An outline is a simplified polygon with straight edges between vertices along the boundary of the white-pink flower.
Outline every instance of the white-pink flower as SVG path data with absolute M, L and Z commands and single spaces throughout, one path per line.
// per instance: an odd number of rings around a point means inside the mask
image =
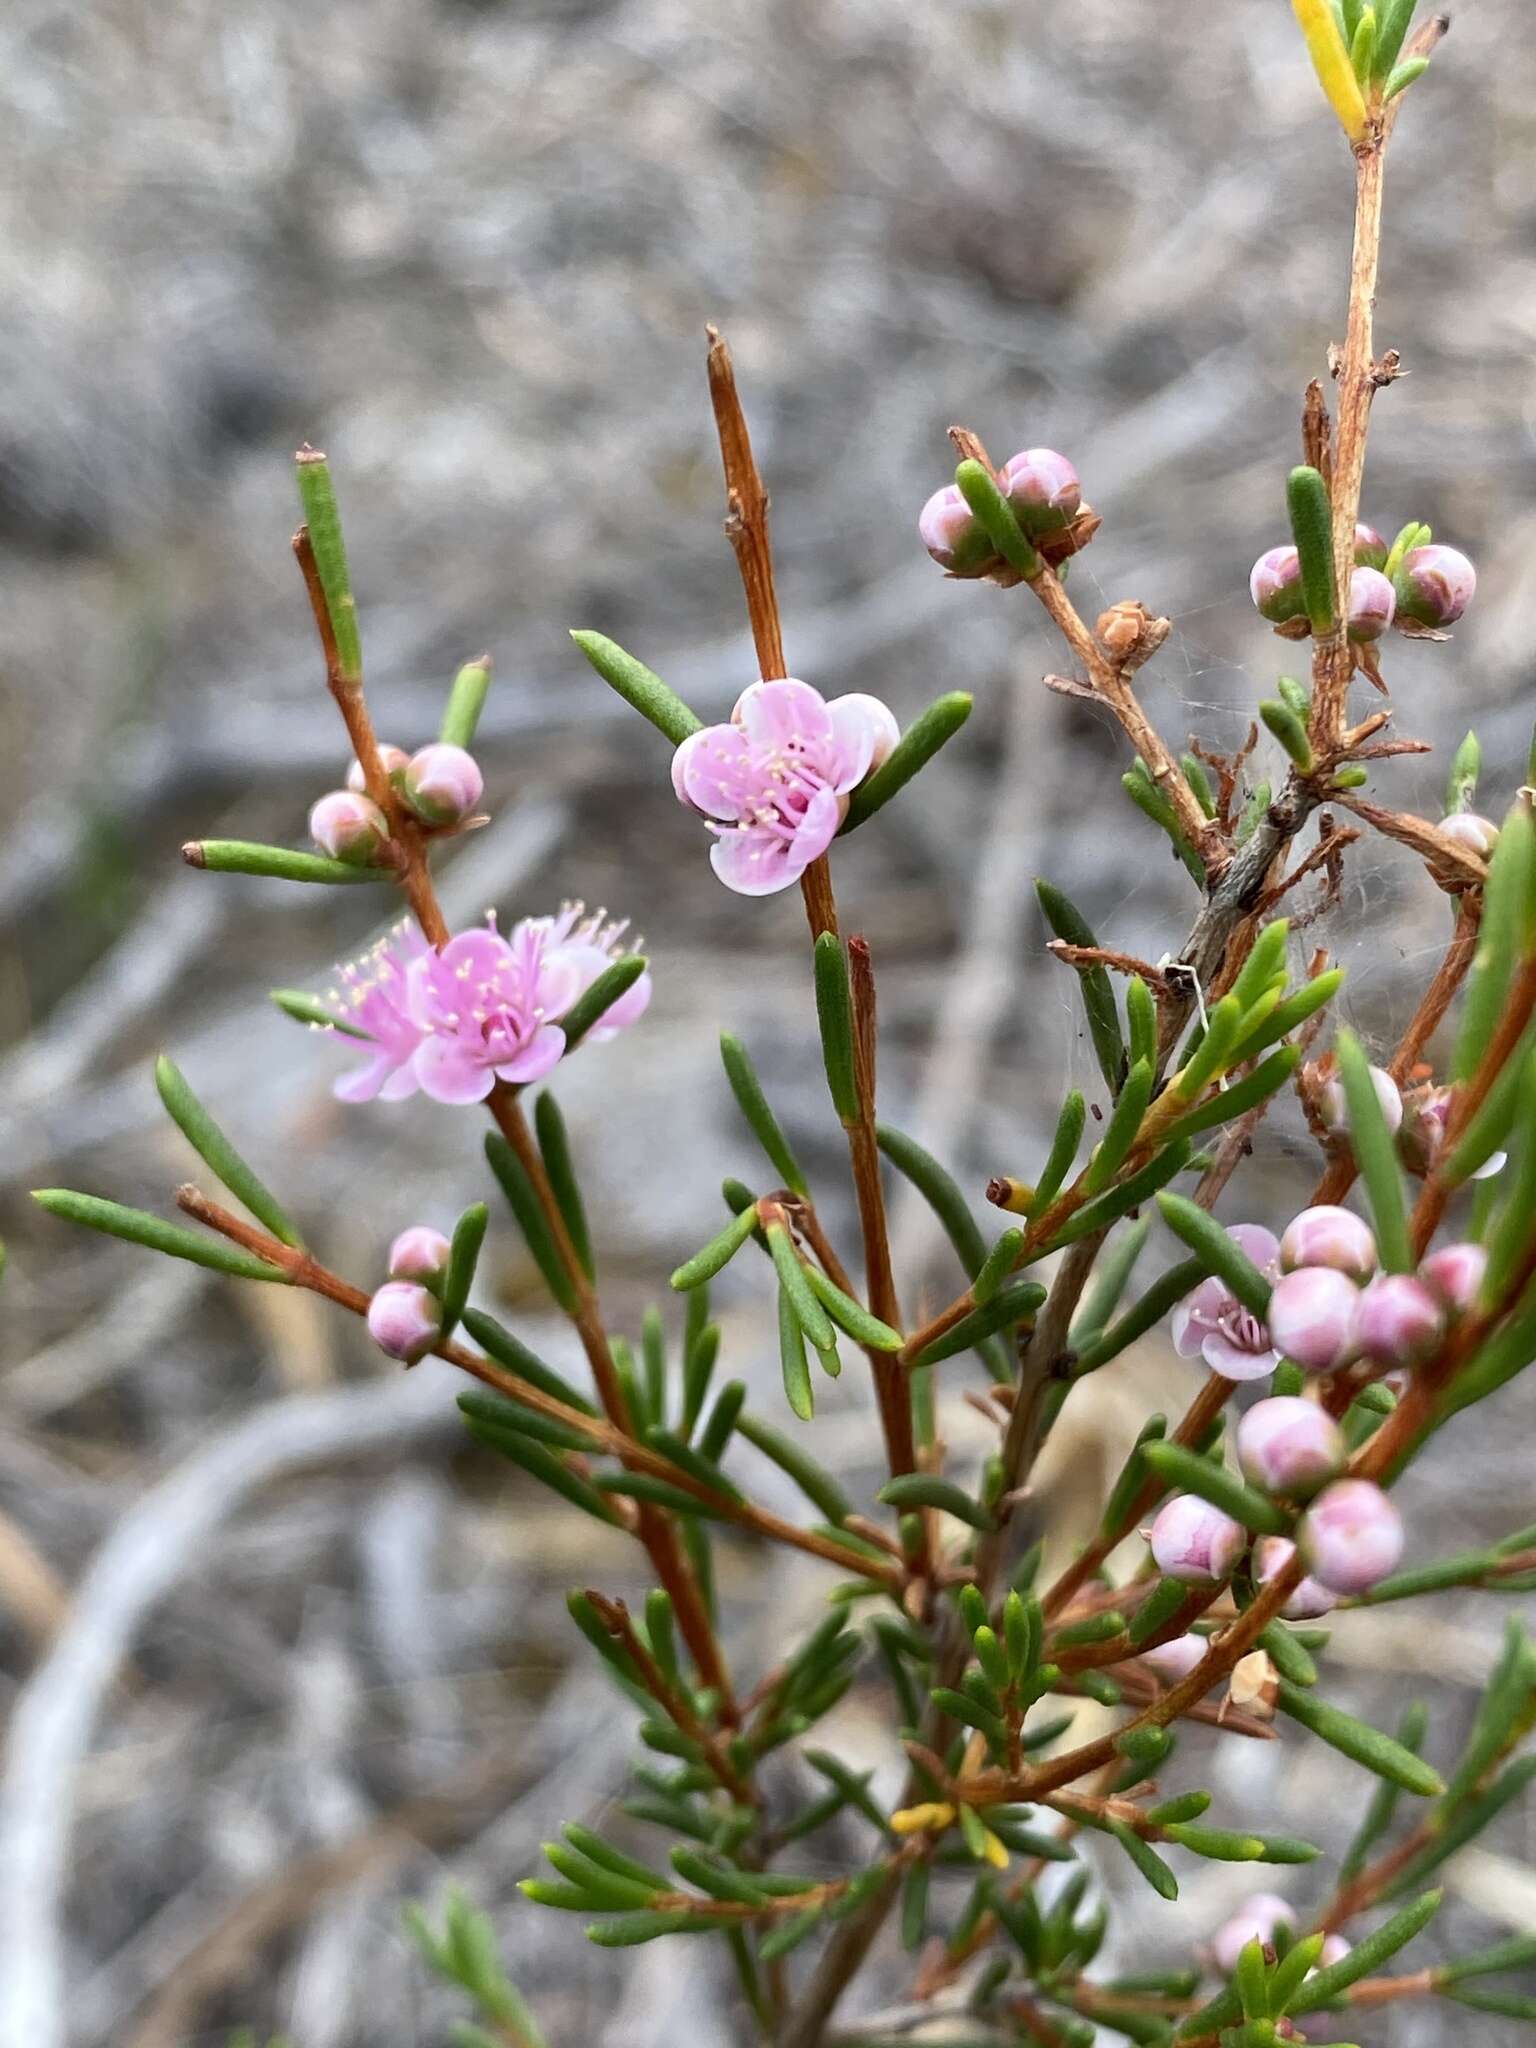
M 718 878 L 736 892 L 753 896 L 774 893 L 796 882 L 808 866 L 828 849 L 846 814 L 850 793 L 888 756 L 900 735 L 893 713 L 875 697 L 856 692 L 828 702 L 812 686 L 795 678 L 755 682 L 740 697 L 728 723 L 703 728 L 682 742 L 673 757 L 672 780 L 679 800 L 704 815 L 715 838 L 710 858 Z
M 1172 1331 L 1175 1347 L 1180 1357 L 1202 1357 L 1212 1370 L 1235 1382 L 1265 1378 L 1279 1362 L 1265 1323 L 1239 1302 L 1225 1283 L 1213 1276 L 1200 1283 L 1173 1313 Z M 1261 1226 L 1241 1224 L 1228 1227 L 1227 1234 L 1251 1262 L 1270 1278 L 1277 1272 L 1279 1244 L 1273 1233 Z
M 624 952 L 640 950 L 637 944 L 624 945 L 629 920 L 608 921 L 604 910 L 586 913 L 584 903 L 566 903 L 557 915 L 523 921 L 543 934 L 546 959 L 575 974 L 574 1003 Z M 647 1008 L 653 991 L 649 972 L 643 972 L 586 1033 L 582 1042 L 593 1045 L 607 1042 L 640 1018 Z

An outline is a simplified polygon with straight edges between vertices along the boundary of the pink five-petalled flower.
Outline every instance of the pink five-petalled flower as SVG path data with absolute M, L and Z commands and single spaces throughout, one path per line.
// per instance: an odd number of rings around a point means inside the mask
M 1265 1324 L 1235 1297 L 1225 1283 L 1213 1276 L 1200 1283 L 1173 1313 L 1172 1332 L 1176 1350 L 1181 1357 L 1201 1357 L 1212 1370 L 1235 1382 L 1265 1378 L 1279 1361 Z M 1274 1234 L 1261 1226 L 1242 1224 L 1229 1227 L 1227 1234 L 1256 1267 L 1272 1275 L 1276 1268 L 1279 1246 Z
M 673 757 L 672 780 L 680 801 L 702 813 L 715 837 L 710 861 L 723 884 L 744 895 L 768 895 L 791 885 L 828 849 L 846 814 L 850 793 L 889 755 L 900 734 L 893 714 L 877 698 L 856 692 L 828 702 L 811 685 L 793 678 L 755 682 L 740 696 L 728 723 L 703 728 L 683 741 Z
M 440 953 L 431 953 L 413 969 L 407 994 L 410 1011 L 425 1033 L 412 1061 L 418 1087 L 436 1101 L 453 1104 L 479 1102 L 489 1095 L 497 1079 L 522 1085 L 544 1077 L 565 1052 L 566 1035 L 555 1020 L 568 1009 L 579 991 L 580 972 L 577 960 L 549 948 L 543 920 L 523 920 L 505 937 L 491 925 L 454 935 Z
M 604 910 L 587 913 L 582 902 L 566 903 L 557 915 L 524 921 L 543 933 L 547 960 L 574 974 L 575 986 L 570 1002 L 578 1000 L 625 953 L 639 950 L 638 943 L 624 944 L 629 920 L 608 920 Z M 609 1006 L 587 1032 L 582 1042 L 595 1045 L 606 1042 L 638 1020 L 648 1007 L 653 990 L 649 972 L 642 972 L 620 998 Z

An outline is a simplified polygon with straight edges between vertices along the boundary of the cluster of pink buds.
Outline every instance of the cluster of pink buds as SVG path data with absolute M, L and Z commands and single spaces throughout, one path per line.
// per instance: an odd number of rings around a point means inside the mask
M 1351 639 L 1363 644 L 1376 641 L 1391 627 L 1419 637 L 1440 632 L 1461 618 L 1475 593 L 1476 573 L 1470 560 L 1453 548 L 1430 544 L 1407 550 L 1388 577 L 1389 545 L 1375 529 L 1363 523 L 1357 525 L 1348 607 L 1348 628 Z M 1294 545 L 1270 548 L 1255 562 L 1249 579 L 1252 602 L 1264 618 L 1289 633 L 1303 632 L 1306 610 L 1298 549 Z
M 1072 463 L 1050 448 L 1026 449 L 1010 458 L 999 475 L 999 486 L 1025 535 L 1037 541 L 1065 532 L 1082 510 L 1080 482 Z M 1007 585 L 1018 581 L 1017 573 L 1004 563 L 958 487 L 952 483 L 935 492 L 923 507 L 917 526 L 928 554 L 955 578 L 987 578 Z
M 1389 1072 L 1373 1065 L 1368 1072 L 1388 1131 L 1397 1136 L 1399 1154 L 1410 1171 L 1422 1177 L 1431 1171 L 1443 1146 L 1452 1100 L 1449 1088 L 1428 1084 L 1405 1095 Z M 1446 818 L 1438 829 L 1486 859 L 1499 836 L 1497 828 L 1471 813 L 1462 812 Z M 1326 1058 L 1318 1071 L 1323 1075 L 1316 1089 L 1317 1110 L 1328 1129 L 1342 1135 L 1349 1131 L 1348 1113 L 1341 1081 L 1329 1072 Z M 1502 1170 L 1507 1155 L 1499 1150 L 1474 1171 L 1473 1178 L 1486 1178 Z
M 374 1340 L 387 1355 L 411 1365 L 427 1354 L 437 1342 L 441 1326 L 441 1311 L 434 1290 L 443 1283 L 450 1253 L 449 1239 L 431 1226 L 415 1225 L 398 1235 L 390 1248 L 387 1280 L 372 1296 L 367 1313 L 367 1326 Z
M 483 776 L 473 756 L 461 746 L 435 741 L 411 756 L 394 744 L 382 743 L 378 751 L 389 785 L 420 824 L 436 831 L 460 826 L 473 815 L 483 793 Z M 309 832 L 318 849 L 331 857 L 356 865 L 378 865 L 386 856 L 390 835 L 389 821 L 380 805 L 368 797 L 362 765 L 354 759 L 346 775 L 346 787 L 326 793 L 311 807 Z

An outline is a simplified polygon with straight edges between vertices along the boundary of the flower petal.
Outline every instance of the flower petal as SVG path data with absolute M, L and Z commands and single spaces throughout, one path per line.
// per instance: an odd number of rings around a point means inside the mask
M 1273 1232 L 1262 1226 L 1250 1224 L 1237 1224 L 1228 1227 L 1227 1235 L 1261 1272 L 1276 1266 L 1279 1250 L 1279 1241 Z
M 835 758 L 829 779 L 837 792 L 850 791 L 887 758 L 901 735 L 895 716 L 881 700 L 865 693 L 851 693 L 833 700 L 827 708 L 834 728 Z
M 1202 1357 L 1212 1370 L 1231 1380 L 1245 1382 L 1265 1378 L 1273 1372 L 1278 1362 L 1278 1354 L 1272 1350 L 1257 1352 L 1242 1349 L 1217 1330 L 1205 1335 L 1201 1348 Z
M 608 1041 L 636 1022 L 648 1007 L 653 992 L 651 978 L 648 971 L 641 974 L 628 990 L 612 1005 L 586 1034 L 585 1043 L 600 1044 Z
M 513 1059 L 498 1066 L 494 1071 L 500 1079 L 513 1083 L 528 1083 L 539 1079 L 551 1071 L 564 1053 L 566 1042 L 565 1032 L 553 1023 L 539 1026 L 527 1044 Z
M 684 801 L 707 816 L 728 820 L 738 819 L 759 800 L 762 774 L 751 743 L 740 727 L 728 724 L 704 728 L 684 742 L 673 762 L 673 780 Z
M 463 1042 L 453 1038 L 433 1036 L 424 1040 L 414 1056 L 414 1069 L 419 1086 L 431 1099 L 446 1104 L 464 1104 L 482 1101 L 491 1091 L 494 1079 L 491 1069 Z
M 350 1103 L 359 1104 L 374 1100 L 396 1069 L 395 1059 L 390 1054 L 379 1054 L 370 1058 L 361 1066 L 352 1068 L 334 1081 L 332 1091 L 336 1099 Z
M 731 718 L 756 748 L 817 756 L 834 741 L 834 728 L 828 705 L 815 687 L 797 679 L 788 678 L 755 682 L 740 696 Z
M 718 878 L 730 889 L 746 896 L 762 896 L 780 891 L 797 881 L 815 854 L 802 852 L 798 839 L 790 840 L 774 833 L 751 828 L 724 831 L 716 837 L 710 851 L 711 864 Z

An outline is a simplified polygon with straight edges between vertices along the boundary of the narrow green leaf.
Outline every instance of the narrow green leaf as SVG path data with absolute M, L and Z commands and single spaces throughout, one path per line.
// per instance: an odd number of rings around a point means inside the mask
M 548 1489 L 595 1518 L 611 1525 L 619 1519 L 596 1489 L 564 1463 L 562 1459 L 527 1434 L 482 1419 L 483 1410 L 465 1405 L 480 1399 L 473 1395 L 458 1397 L 470 1435 L 513 1462 Z
M 1382 1778 L 1377 1784 L 1360 1826 L 1341 1863 L 1339 1881 L 1341 1887 L 1349 1885 L 1365 1866 L 1374 1847 L 1391 1826 L 1401 1794 L 1401 1787 L 1392 1779 Z M 1427 1711 L 1421 1702 L 1413 1702 L 1405 1709 L 1397 1729 L 1397 1740 L 1409 1752 L 1417 1754 L 1422 1746 L 1428 1726 Z
M 571 637 L 603 680 L 676 746 L 702 728 L 702 722 L 660 678 L 609 638 L 593 630 L 572 630 Z
M 875 1316 L 840 1288 L 820 1269 L 807 1263 L 803 1269 L 810 1286 L 827 1310 L 833 1321 L 858 1343 L 872 1349 L 892 1353 L 900 1350 L 904 1341 L 900 1333 Z
M 795 1247 L 784 1222 L 771 1222 L 765 1228 L 769 1249 L 781 1287 L 791 1302 L 808 1339 L 820 1352 L 835 1348 L 835 1333 L 832 1323 L 811 1285 L 807 1269 Z
M 1191 1149 L 1188 1140 L 1181 1139 L 1164 1146 L 1148 1163 L 1106 1192 L 1084 1204 L 1054 1234 L 1047 1249 L 1054 1250 L 1105 1229 L 1157 1194 L 1188 1165 Z
M 1271 1286 L 1220 1224 L 1188 1198 L 1165 1192 L 1158 1197 L 1158 1205 L 1165 1221 L 1201 1262 L 1207 1272 L 1221 1279 L 1244 1306 L 1261 1319 L 1267 1316 Z
M 716 1397 L 700 1437 L 699 1446 L 701 1453 L 717 1464 L 723 1454 L 732 1433 L 740 1427 L 745 1419 L 742 1415 L 747 1389 L 740 1380 L 727 1383 Z
M 966 502 L 983 527 L 996 550 L 1011 567 L 1028 581 L 1040 576 L 1042 563 L 989 470 L 979 460 L 965 459 L 956 468 L 955 482 Z
M 1494 1032 L 1517 964 L 1529 954 L 1533 876 L 1536 872 L 1536 826 L 1524 804 L 1518 804 L 1506 815 L 1490 862 L 1476 946 L 1451 1059 L 1451 1079 L 1466 1082 L 1478 1068 Z
M 472 1418 L 477 1439 L 500 1450 L 500 1436 L 510 1434 L 519 1439 L 529 1439 L 555 1449 L 590 1453 L 593 1447 L 590 1433 L 566 1422 L 547 1417 L 503 1395 L 476 1391 L 458 1397 L 458 1405 L 467 1418 Z
M 1214 1461 L 1174 1442 L 1153 1441 L 1146 1444 L 1141 1452 L 1145 1463 L 1170 1485 L 1205 1499 L 1254 1533 L 1282 1535 L 1290 1528 L 1290 1518 L 1270 1499 Z
M 852 1001 L 846 957 L 841 939 L 833 932 L 823 932 L 814 944 L 815 993 L 823 1059 L 834 1108 L 846 1128 L 858 1122 L 860 1113 L 855 1064 Z
M 33 1190 L 33 1199 L 48 1212 L 67 1221 L 239 1278 L 287 1283 L 290 1277 L 284 1270 L 223 1239 L 198 1232 L 146 1212 L 69 1189 Z
M 648 1447 L 666 1458 L 701 1484 L 728 1498 L 740 1499 L 739 1489 L 719 1470 L 715 1461 L 706 1456 L 701 1448 L 695 1448 L 661 1424 L 649 1424 L 644 1431 L 644 1441 Z
M 1064 1100 L 1045 1165 L 1038 1180 L 1029 1206 L 1028 1221 L 1032 1224 L 1047 1211 L 1056 1198 L 1077 1155 L 1086 1121 L 1086 1103 L 1082 1094 L 1074 1089 Z
M 1287 502 L 1293 536 L 1300 560 L 1301 579 L 1308 617 L 1314 634 L 1320 636 L 1330 631 L 1334 622 L 1336 597 L 1331 545 L 1331 510 L 1326 483 L 1317 469 L 1300 465 L 1291 471 L 1287 484 Z
M 597 1411 L 592 1402 L 493 1318 L 481 1311 L 466 1307 L 462 1317 L 464 1328 L 496 1363 L 579 1413 L 595 1417 Z
M 238 873 L 310 884 L 344 884 L 392 882 L 398 879 L 393 867 L 359 865 L 289 848 L 238 840 L 206 839 L 184 843 L 180 851 L 184 862 L 195 869 L 217 872 Z
M 989 1530 L 994 1527 L 994 1518 L 959 1486 L 936 1475 L 911 1473 L 898 1476 L 886 1482 L 877 1496 L 881 1501 L 902 1511 L 926 1508 L 939 1510 L 980 1530 Z
M 1402 1743 L 1281 1678 L 1277 1698 L 1277 1707 L 1343 1754 L 1419 1797 L 1435 1797 L 1445 1790 L 1441 1776 Z
M 1137 757 L 1129 771 L 1121 777 L 1122 787 L 1135 805 L 1166 834 L 1180 860 L 1198 887 L 1205 887 L 1205 872 L 1203 861 L 1185 837 L 1172 804 L 1164 790 L 1153 777 L 1142 759 Z
M 1268 1992 L 1268 1971 L 1265 1960 L 1263 1943 L 1255 1936 L 1240 1951 L 1234 1978 L 1245 2018 L 1252 2020 L 1269 2018 L 1271 2010 Z
M 1340 1030 L 1335 1047 L 1347 1110 L 1349 1138 L 1368 1198 L 1382 1263 L 1387 1272 L 1411 1273 L 1415 1263 L 1409 1232 L 1402 1176 L 1392 1134 L 1387 1125 L 1363 1049 L 1352 1031 Z
M 1120 1844 L 1137 1870 L 1161 1898 L 1171 1901 L 1178 1899 L 1179 1889 L 1175 1874 L 1150 1845 L 1140 1837 L 1124 1821 L 1110 1822 L 1108 1830 Z
M 719 1324 L 707 1323 L 695 1333 L 685 1334 L 681 1431 L 685 1439 L 691 1439 L 702 1410 L 719 1351 L 721 1332 Z M 705 1300 L 707 1290 L 700 1288 L 690 1296 L 690 1303 Z
M 161 1055 L 156 1064 L 155 1079 L 161 1102 L 193 1148 L 219 1180 L 274 1237 L 290 1247 L 299 1247 L 302 1241 L 297 1230 L 274 1197 L 225 1136 L 193 1092 L 183 1075 L 168 1057 Z
M 808 1183 L 777 1119 L 768 1103 L 748 1053 L 742 1041 L 730 1033 L 722 1033 L 720 1040 L 721 1057 L 732 1093 L 744 1118 L 784 1186 L 802 1197 L 808 1195 Z
M 972 1297 L 977 1307 L 984 1307 L 993 1300 L 1013 1270 L 1024 1244 L 1024 1232 L 1021 1228 L 1013 1227 L 1004 1231 L 988 1253 L 972 1283 Z
M 891 1125 L 877 1124 L 876 1135 L 880 1151 L 927 1201 L 948 1236 L 967 1278 L 973 1280 L 986 1260 L 987 1249 L 983 1236 L 959 1187 L 947 1170 L 915 1141 Z
M 1316 1665 L 1306 1649 L 1283 1623 L 1275 1622 L 1265 1629 L 1259 1638 L 1259 1646 L 1267 1652 L 1280 1675 L 1296 1685 L 1308 1687 L 1316 1684 L 1318 1675 Z
M 1199 1261 L 1190 1259 L 1166 1271 L 1120 1319 L 1076 1353 L 1072 1367 L 1072 1378 L 1079 1378 L 1102 1367 L 1160 1323 L 1166 1314 L 1205 1278 L 1205 1266 Z
M 634 1947 L 671 1934 L 700 1934 L 730 1930 L 731 1923 L 701 1912 L 680 1909 L 664 1911 L 637 1911 L 617 1914 L 611 1918 L 588 1927 L 585 1931 L 588 1941 L 606 1948 Z M 529 1885 L 526 1880 L 518 1888 L 529 1894 Z
M 588 1222 L 577 1179 L 564 1118 L 554 1095 L 546 1089 L 536 1098 L 534 1110 L 535 1133 L 546 1172 L 559 1212 L 586 1278 L 594 1280 L 596 1269 Z
M 278 989 L 269 992 L 269 1000 L 293 1020 L 363 1042 L 369 1042 L 368 1033 L 336 1016 L 322 999 L 300 990 Z
M 531 1181 L 507 1141 L 497 1132 L 488 1133 L 483 1141 L 486 1158 L 512 1212 L 529 1251 L 555 1301 L 569 1314 L 576 1310 L 575 1282 L 567 1271 Z
M 1383 0 L 1378 12 L 1378 22 L 1373 61 L 1373 74 L 1378 81 L 1387 79 L 1395 65 L 1419 0 Z
M 810 1421 L 814 1412 L 814 1398 L 806 1350 L 804 1329 L 788 1291 L 781 1286 L 778 1297 L 778 1326 L 784 1391 L 791 1410 L 801 1421 Z
M 439 741 L 467 750 L 472 748 L 479 721 L 490 686 L 492 670 L 489 655 L 460 666 L 453 681 L 440 725 Z
M 636 952 L 617 957 L 596 979 L 558 1020 L 566 1040 L 566 1053 L 573 1051 L 601 1019 L 645 973 L 648 963 L 645 957 Z
M 1384 103 L 1389 103 L 1421 77 L 1429 69 L 1430 59 L 1426 56 L 1418 56 L 1407 60 L 1394 68 L 1386 82 L 1383 94 Z
M 1099 1193 L 1108 1185 L 1133 1147 L 1149 1104 L 1155 1078 L 1152 1063 L 1143 1058 L 1130 1068 L 1113 1108 L 1103 1137 L 1093 1152 L 1083 1183 L 1084 1192 L 1091 1196 Z
M 1230 1065 L 1236 1066 L 1254 1058 L 1268 1046 L 1297 1028 L 1331 1000 L 1345 978 L 1344 969 L 1331 969 L 1314 977 L 1290 995 L 1282 999 L 1268 1015 L 1256 1021 L 1251 1028 L 1244 1028 L 1232 1049 Z
M 964 725 L 972 710 L 973 698 L 964 692 L 950 692 L 931 703 L 907 728 L 886 760 L 853 791 L 840 832 L 848 833 L 869 820 L 893 798 Z
M 978 1345 L 999 1331 L 1033 1316 L 1045 1299 L 1045 1290 L 1037 1281 L 1020 1279 L 1009 1284 L 983 1308 L 972 1311 L 946 1333 L 933 1341 L 911 1362 L 914 1369 L 930 1366 Z
M 1114 993 L 1107 969 L 1100 964 L 1077 965 L 1089 1033 L 1101 1071 L 1112 1094 L 1118 1092 L 1128 1059 Z M 1098 943 L 1094 932 L 1068 897 L 1044 879 L 1036 878 L 1036 892 L 1043 912 L 1055 936 L 1075 948 L 1094 948 Z
M 488 1210 L 484 1204 L 474 1204 L 465 1210 L 456 1223 L 451 1243 L 449 1260 L 443 1283 L 441 1333 L 444 1340 L 451 1336 L 466 1308 L 478 1260 L 488 1225 Z
M 901 1899 L 901 1938 L 903 1946 L 908 1952 L 916 1951 L 922 1944 L 926 1933 L 930 1864 L 923 1862 L 910 1866 L 903 1880 Z
M 1168 1127 L 1164 1135 L 1167 1142 L 1193 1138 L 1208 1129 L 1228 1123 L 1264 1102 L 1281 1088 L 1294 1071 L 1301 1058 L 1301 1049 L 1295 1046 L 1283 1046 L 1251 1073 L 1219 1092 Z
M 740 1211 L 707 1245 L 674 1271 L 670 1278 L 670 1286 L 677 1291 L 697 1290 L 724 1268 L 757 1227 L 756 1203 Z
M 1261 700 L 1258 708 L 1261 721 L 1280 744 L 1295 767 L 1302 773 L 1310 773 L 1314 765 L 1314 757 L 1304 722 L 1289 705 L 1279 700 Z
M 1299 1987 L 1287 2011 L 1295 2017 L 1331 2004 L 1351 1985 L 1375 1972 L 1422 1931 L 1438 1910 L 1443 1894 L 1437 1890 L 1426 1893 L 1379 1928 L 1361 1938 L 1341 1961 L 1318 1970 Z
M 1204 1090 L 1208 1083 L 1227 1070 L 1244 1015 L 1244 1006 L 1234 992 L 1224 997 L 1210 1009 L 1203 1030 L 1168 1085 L 1177 1099 L 1193 1102 Z
M 1127 980 L 1125 992 L 1126 1023 L 1129 1042 L 1128 1053 L 1131 1066 L 1142 1060 L 1155 1065 L 1157 1055 L 1158 1021 L 1155 1001 L 1145 981 L 1138 975 L 1133 975 Z
M 295 458 L 298 487 L 311 546 L 336 645 L 341 680 L 353 687 L 361 681 L 362 661 L 356 609 L 330 467 L 323 453 L 306 446 L 298 451 Z
M 669 1482 L 648 1474 L 624 1472 L 598 1474 L 593 1483 L 601 1493 L 631 1498 L 685 1516 L 722 1516 L 721 1506 L 698 1498 Z
M 1107 1498 L 1099 1526 L 1100 1538 L 1111 1538 L 1129 1515 L 1145 1481 L 1146 1469 L 1143 1451 L 1147 1442 L 1162 1440 L 1166 1434 L 1166 1416 L 1156 1412 L 1142 1425 L 1135 1442 Z

